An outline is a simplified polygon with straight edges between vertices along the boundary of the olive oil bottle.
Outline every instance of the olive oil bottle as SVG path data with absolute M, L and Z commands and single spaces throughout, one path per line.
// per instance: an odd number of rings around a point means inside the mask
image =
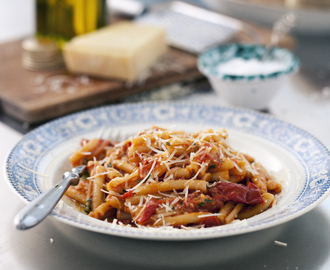
M 64 43 L 75 36 L 91 32 L 108 24 L 108 15 L 107 11 L 106 0 L 36 0 L 36 28 L 38 37 L 42 37 L 49 38 L 57 42 L 58 46 L 61 48 Z

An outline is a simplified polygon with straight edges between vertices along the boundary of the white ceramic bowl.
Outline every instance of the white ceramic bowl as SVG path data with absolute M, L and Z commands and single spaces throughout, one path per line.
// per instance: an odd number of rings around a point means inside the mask
M 274 47 L 263 62 L 260 62 L 265 52 L 265 47 L 261 45 L 239 44 L 236 43 L 223 45 L 211 48 L 202 53 L 198 58 L 197 64 L 200 71 L 208 78 L 211 85 L 215 92 L 229 103 L 233 105 L 256 109 L 260 110 L 267 109 L 269 103 L 278 91 L 287 81 L 290 75 L 298 70 L 300 65 L 298 58 L 293 53 L 286 49 Z M 221 69 L 233 59 L 237 59 L 242 63 L 247 63 L 250 61 L 250 65 L 246 65 L 246 70 L 244 70 L 245 65 L 237 66 L 236 70 L 226 71 Z M 259 63 L 264 66 L 259 70 L 251 70 L 252 65 L 254 67 Z M 273 63 L 277 66 L 270 67 Z M 254 66 L 251 62 L 254 61 Z M 265 69 L 268 68 L 268 73 Z

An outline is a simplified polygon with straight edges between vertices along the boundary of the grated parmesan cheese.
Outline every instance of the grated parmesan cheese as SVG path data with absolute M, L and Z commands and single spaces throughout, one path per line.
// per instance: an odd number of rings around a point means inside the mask
M 145 199 L 146 201 L 146 197 L 145 196 L 141 196 L 139 202 L 138 207 L 142 207 L 144 202 Z
M 115 192 L 102 189 L 100 191 L 120 198 L 125 192 L 134 190 L 142 185 L 146 186 L 150 184 L 160 182 L 160 186 L 164 186 L 166 191 L 139 196 L 136 200 L 124 200 L 125 212 L 130 213 L 134 220 L 128 225 L 123 224 L 122 220 L 113 219 L 112 225 L 135 226 L 144 230 L 155 229 L 151 226 L 157 226 L 156 230 L 199 229 L 204 228 L 205 224 L 200 224 L 185 226 L 177 224 L 173 227 L 165 223 L 165 217 L 171 217 L 189 212 L 191 207 L 195 211 L 203 208 L 193 199 L 191 204 L 183 203 L 188 201 L 189 193 L 189 188 L 197 179 L 201 180 L 205 179 L 207 188 L 213 187 L 220 182 L 231 182 L 220 177 L 215 178 L 216 165 L 222 162 L 232 162 L 230 166 L 240 172 L 250 172 L 254 175 L 259 174 L 254 165 L 249 163 L 245 155 L 231 148 L 228 143 L 227 133 L 223 131 L 213 132 L 211 129 L 190 135 L 180 131 L 171 134 L 168 130 L 154 127 L 142 132 L 132 138 L 115 145 L 116 149 L 111 150 L 111 158 L 123 160 L 136 166 L 135 173 L 139 176 L 145 168 L 144 161 L 149 161 L 148 167 L 150 168 L 145 177 L 136 184 L 135 181 L 123 181 Z M 182 181 L 178 186 L 178 190 L 168 190 L 170 183 L 162 183 L 170 180 L 175 179 L 176 172 L 180 172 L 177 177 Z M 215 205 L 216 209 L 209 209 L 214 213 L 200 212 L 198 218 L 213 217 L 219 216 L 219 207 Z M 139 152 L 132 146 L 127 147 L 135 137 L 143 144 L 143 152 Z M 197 186 L 194 194 L 201 197 L 207 195 L 213 199 L 213 194 L 201 192 L 196 181 Z M 147 211 L 147 204 L 153 198 L 160 200 L 149 209 L 156 212 Z M 151 219 L 143 225 L 137 223 L 142 214 Z M 98 176 L 106 175 L 114 168 L 107 168 L 106 172 L 88 177 L 91 181 Z M 94 163 L 102 165 L 110 160 L 108 156 L 98 162 L 93 156 Z M 248 223 L 235 220 L 232 225 L 239 227 Z M 151 192 L 157 192 L 158 184 L 150 187 Z M 123 174 L 127 177 L 131 174 L 118 169 L 118 173 Z M 275 240 L 275 244 L 286 246 L 287 244 Z M 229 176 L 235 174 L 229 168 Z M 239 166 L 244 160 L 245 168 Z M 180 176 L 184 169 L 188 170 Z M 91 151 L 84 153 L 90 155 Z M 201 176 L 206 173 L 205 177 Z
M 92 152 L 79 152 L 80 154 L 85 155 L 87 156 L 92 154 Z
M 238 164 L 234 161 L 232 160 L 232 162 L 236 169 L 240 172 L 244 171 L 238 166 Z
M 200 173 L 202 169 L 205 169 L 203 168 L 207 165 L 203 162 L 201 166 L 197 172 L 196 172 L 195 176 L 189 179 L 189 180 L 193 180 L 197 178 L 198 174 Z
M 222 215 L 218 213 L 209 213 L 211 214 L 199 215 L 198 218 L 210 217 L 215 216 L 217 216 L 215 217 Z
M 134 190 L 141 185 L 148 179 L 152 172 L 154 168 L 156 163 L 156 159 L 155 159 L 150 170 L 144 179 L 139 182 L 138 184 L 131 189 L 129 190 Z
M 286 243 L 279 241 L 275 240 L 274 243 L 276 245 L 284 247 L 287 247 L 287 243 Z
M 90 176 L 85 179 L 89 180 L 95 178 L 99 176 L 105 175 L 109 173 L 108 171 L 106 172 L 105 172 L 93 175 L 94 176 Z
M 24 169 L 32 173 L 41 177 L 49 178 L 51 176 L 37 172 L 26 167 L 19 163 L 18 162 L 18 166 L 19 166 Z

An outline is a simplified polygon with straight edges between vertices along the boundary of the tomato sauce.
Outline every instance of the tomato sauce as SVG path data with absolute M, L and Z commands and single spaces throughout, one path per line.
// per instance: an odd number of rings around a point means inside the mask
M 250 182 L 249 181 L 248 186 L 246 186 L 239 184 L 222 182 L 218 182 L 214 187 L 209 188 L 209 194 L 215 199 L 224 201 L 230 201 L 247 204 L 249 205 L 254 204 L 259 204 L 264 202 L 262 197 L 260 191 L 256 185 Z
M 145 207 L 141 214 L 139 216 L 136 220 L 138 224 L 145 224 L 155 212 L 159 204 L 159 202 L 152 198 L 147 202 Z
M 133 190 L 131 190 L 127 192 L 120 196 L 121 199 L 125 200 L 125 199 L 133 196 Z

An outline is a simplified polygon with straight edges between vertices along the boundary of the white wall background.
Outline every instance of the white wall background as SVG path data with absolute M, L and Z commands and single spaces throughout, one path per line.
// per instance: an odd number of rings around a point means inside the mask
M 0 42 L 5 42 L 28 36 L 33 34 L 35 30 L 35 0 L 0 0 Z

